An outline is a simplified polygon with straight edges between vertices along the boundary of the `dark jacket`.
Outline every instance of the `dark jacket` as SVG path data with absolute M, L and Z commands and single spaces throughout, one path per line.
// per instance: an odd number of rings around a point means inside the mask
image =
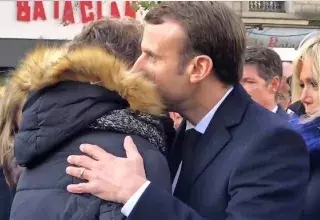
M 290 116 L 290 115 L 285 112 L 279 104 L 278 106 L 278 110 L 277 108 L 276 114 L 283 118 L 283 119 L 288 120 L 289 120 Z
M 216 112 L 207 129 L 194 149 L 194 156 L 189 167 L 185 185 L 186 194 L 181 198 L 175 198 L 170 193 L 160 190 L 152 183 L 148 187 L 127 219 L 134 220 L 162 220 L 166 219 L 185 220 L 198 220 L 202 219 L 225 220 L 298 220 L 303 209 L 305 192 L 307 188 L 309 172 L 309 159 L 305 144 L 300 135 L 291 128 L 287 121 L 283 120 L 270 111 L 265 109 L 252 101 L 241 85 L 236 85 L 234 89 L 223 102 Z M 178 134 L 177 142 L 173 146 L 172 156 L 169 162 L 170 168 L 174 168 L 171 164 L 179 163 L 175 156 L 174 150 L 181 145 L 185 133 L 183 128 Z M 176 175 L 177 167 L 171 171 Z
M 12 195 L 8 185 L 7 185 L 3 171 L 1 167 L 0 169 L 0 219 L 3 220 L 7 220 L 9 219 L 10 211 L 12 200 Z
M 320 217 L 320 211 L 319 207 L 320 201 L 320 128 L 320 118 L 318 118 L 306 123 L 300 123 L 298 119 L 292 119 L 291 121 L 293 125 L 303 137 L 306 143 L 309 152 L 310 160 L 310 176 L 307 195 L 306 196 L 306 204 L 302 215 L 301 220 L 318 220 Z
M 288 108 L 289 109 L 294 112 L 295 115 L 300 116 L 304 115 L 306 114 L 304 106 L 302 102 L 301 101 L 297 101 L 297 102 L 291 104 Z
M 85 143 L 95 144 L 118 156 L 125 157 L 125 152 L 123 146 L 123 142 L 126 135 L 132 136 L 143 158 L 148 179 L 157 184 L 159 188 L 170 191 L 170 174 L 165 157 L 160 151 L 166 153 L 165 133 L 160 125 L 159 115 L 162 108 L 160 100 L 154 85 L 139 74 L 133 75 L 126 72 L 124 66 L 119 62 L 99 48 L 84 48 L 71 52 L 67 52 L 62 49 L 42 49 L 28 56 L 11 81 L 23 89 L 27 89 L 30 94 L 23 108 L 23 115 L 19 131 L 15 138 L 15 155 L 19 165 L 26 167 L 20 178 L 12 207 L 10 219 L 15 220 L 61 220 L 120 219 L 124 218 L 120 211 L 122 205 L 104 201 L 92 195 L 82 195 L 72 194 L 66 191 L 66 185 L 82 181 L 65 174 L 68 155 L 80 154 L 79 145 Z M 23 81 L 25 77 L 29 77 L 27 81 Z M 28 62 L 28 68 L 24 67 Z

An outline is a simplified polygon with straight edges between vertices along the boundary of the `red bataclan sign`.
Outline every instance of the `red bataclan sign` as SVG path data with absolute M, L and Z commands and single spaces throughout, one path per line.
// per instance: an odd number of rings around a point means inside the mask
M 17 20 L 25 22 L 41 20 L 47 20 L 47 16 L 42 1 L 34 1 L 33 6 L 33 10 L 31 10 L 31 5 L 29 1 L 17 1 Z M 81 18 L 81 22 L 85 23 L 100 19 L 103 17 L 103 13 L 105 9 L 102 1 L 79 1 L 78 3 L 80 11 Z M 74 12 L 75 14 L 74 7 L 72 1 L 65 1 L 61 2 L 57 0 L 53 1 L 54 19 L 61 19 L 65 23 L 75 23 Z M 112 1 L 108 4 L 110 4 L 109 14 L 114 17 L 120 17 L 120 13 L 119 10 L 117 1 Z M 131 6 L 132 2 L 128 1 L 125 1 L 125 10 L 124 15 L 135 18 L 137 14 Z M 60 4 L 64 4 L 64 8 L 61 14 L 60 12 Z M 93 11 L 94 5 L 96 3 L 95 11 Z M 33 14 L 30 13 L 33 12 Z

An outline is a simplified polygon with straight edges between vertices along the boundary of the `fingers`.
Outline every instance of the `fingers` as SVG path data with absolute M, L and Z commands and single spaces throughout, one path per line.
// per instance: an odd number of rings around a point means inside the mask
M 81 183 L 77 184 L 72 184 L 67 186 L 67 191 L 69 191 L 71 193 L 81 194 L 82 193 L 91 193 L 91 194 L 93 193 L 93 189 L 90 185 L 90 183 Z
M 124 147 L 126 152 L 127 158 L 133 158 L 131 159 L 137 158 L 141 158 L 141 156 L 138 151 L 137 148 L 132 139 L 130 136 L 126 136 L 124 140 Z
M 82 144 L 80 147 L 80 149 L 82 152 L 87 154 L 93 158 L 100 161 L 103 160 L 110 160 L 115 158 L 114 156 L 108 153 L 104 150 L 98 146 L 94 145 L 86 144 Z
M 67 158 L 68 163 L 75 165 L 79 167 L 84 167 L 82 168 L 90 169 L 94 168 L 97 162 L 97 161 L 87 156 L 83 155 L 72 155 Z
M 93 176 L 92 171 L 84 168 L 76 167 L 75 167 L 70 166 L 66 168 L 66 173 L 71 176 L 81 179 L 89 180 L 93 178 Z

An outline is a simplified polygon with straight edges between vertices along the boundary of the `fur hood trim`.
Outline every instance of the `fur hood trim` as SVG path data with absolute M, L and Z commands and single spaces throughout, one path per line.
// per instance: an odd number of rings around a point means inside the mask
M 64 81 L 77 81 L 99 85 L 117 93 L 129 103 L 131 109 L 142 112 L 154 115 L 160 115 L 163 111 L 163 105 L 157 89 L 154 83 L 149 80 L 141 73 L 130 73 L 125 64 L 118 59 L 111 55 L 101 48 L 93 46 L 89 46 L 81 47 L 71 51 L 66 46 L 58 47 L 42 47 L 37 48 L 29 53 L 14 73 L 10 82 L 19 90 L 27 93 L 39 90 L 45 87 Z

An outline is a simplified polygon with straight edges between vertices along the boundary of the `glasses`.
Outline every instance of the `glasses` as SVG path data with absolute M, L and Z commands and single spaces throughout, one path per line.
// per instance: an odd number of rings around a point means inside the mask
M 291 92 L 289 92 L 289 95 L 287 97 L 284 95 L 280 93 L 277 93 L 276 95 L 276 99 L 279 100 L 290 100 L 291 98 Z

